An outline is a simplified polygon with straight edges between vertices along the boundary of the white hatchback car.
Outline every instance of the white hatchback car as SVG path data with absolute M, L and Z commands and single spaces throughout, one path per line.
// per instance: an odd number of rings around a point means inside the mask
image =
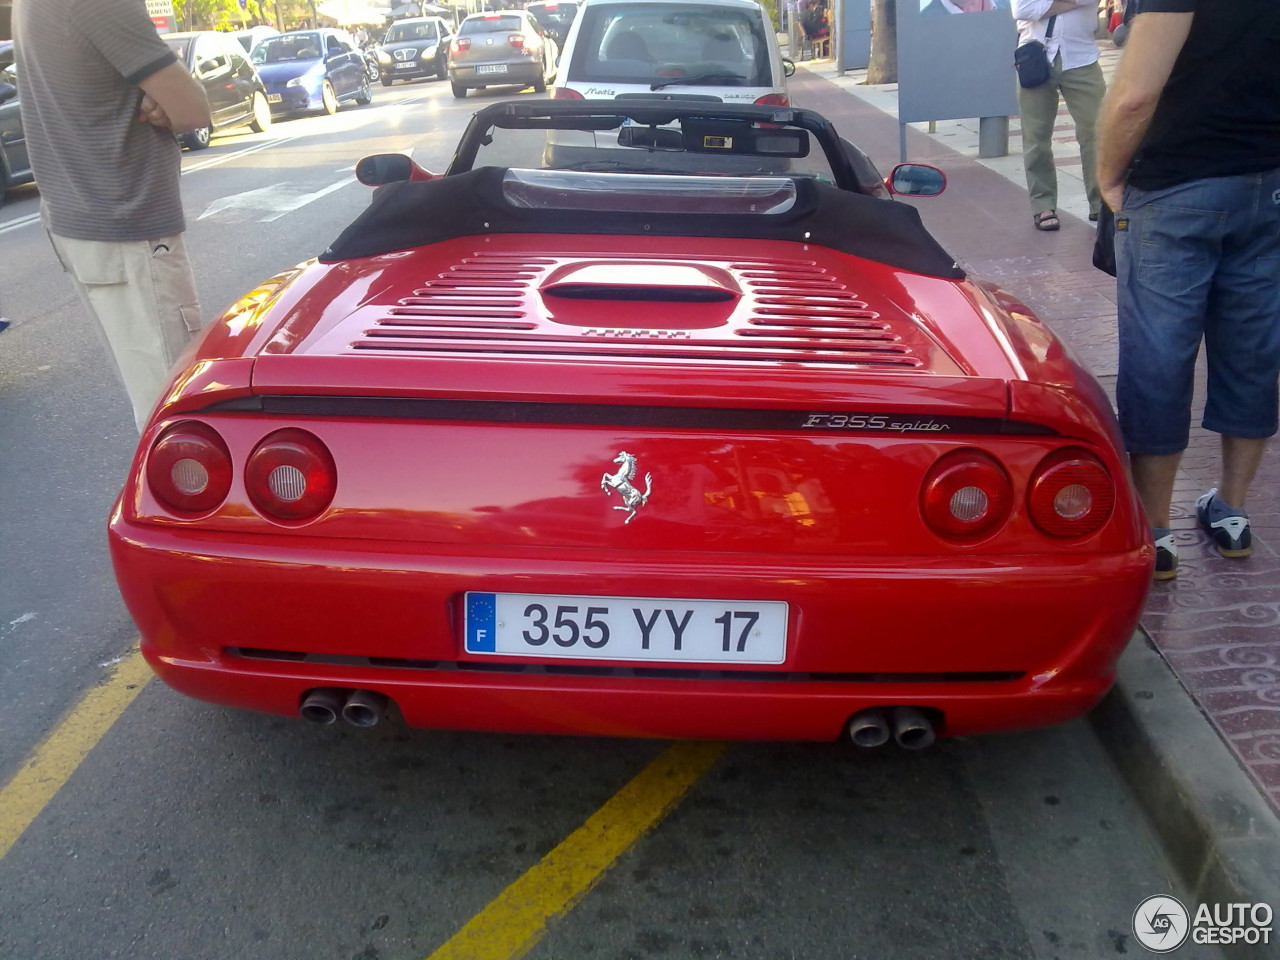
M 758 0 L 583 0 L 569 32 L 561 56 L 553 97 L 559 99 L 655 98 L 673 100 L 702 100 L 784 106 L 790 103 L 785 79 L 795 73 L 795 64 L 781 56 L 775 26 Z M 548 137 L 546 161 L 553 166 L 569 165 L 588 158 L 583 149 L 594 152 L 612 146 L 600 135 L 557 131 Z
M 795 72 L 795 64 L 781 57 L 775 28 L 758 0 L 584 0 L 564 44 L 554 97 L 562 99 L 586 98 L 595 99 L 637 95 L 684 99 L 692 97 L 730 102 L 787 105 L 786 78 Z

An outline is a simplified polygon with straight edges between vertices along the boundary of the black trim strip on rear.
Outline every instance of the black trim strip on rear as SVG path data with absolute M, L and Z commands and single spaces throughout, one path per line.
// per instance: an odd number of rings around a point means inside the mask
M 900 683 L 1006 683 L 1021 680 L 1025 671 L 944 672 L 936 673 L 807 672 L 760 670 L 730 670 L 659 666 L 649 667 L 617 667 L 568 664 L 540 664 L 499 661 L 449 661 L 357 656 L 308 654 L 302 652 L 226 646 L 224 653 L 238 659 L 324 665 L 445 672 L 480 672 L 529 675 L 599 677 L 619 679 L 631 678 L 793 682 L 860 683 L 877 684 Z
M 929 415 L 912 413 L 714 408 L 573 403 L 488 401 L 427 398 L 395 398 L 271 395 L 222 401 L 206 407 L 203 412 L 249 412 L 285 416 L 354 417 L 378 419 L 413 419 L 433 421 L 473 421 L 671 428 L 804 431 L 818 433 L 853 433 L 1007 435 L 1055 436 L 1057 432 L 1043 425 L 997 418 Z

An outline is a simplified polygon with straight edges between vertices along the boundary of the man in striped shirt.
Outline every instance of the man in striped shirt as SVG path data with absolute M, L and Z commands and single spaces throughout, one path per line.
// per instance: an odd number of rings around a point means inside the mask
M 211 124 L 206 94 L 157 33 L 142 0 L 16 0 L 13 13 L 15 50 L 22 91 L 21 106 L 29 153 L 42 198 L 42 215 L 55 250 L 90 313 L 100 325 L 127 391 L 141 430 L 178 356 L 202 322 L 193 277 L 182 236 L 185 224 L 179 191 L 180 149 L 174 135 Z

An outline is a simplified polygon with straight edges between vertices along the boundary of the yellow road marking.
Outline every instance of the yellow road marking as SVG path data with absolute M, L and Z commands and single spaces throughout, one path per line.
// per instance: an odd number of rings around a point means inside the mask
M 31 753 L 14 776 L 0 791 L 0 860 L 5 856 L 23 833 L 75 771 L 79 765 L 147 683 L 153 674 L 139 651 L 135 651 L 119 663 L 105 682 L 89 690 L 72 710 Z
M 432 960 L 516 960 L 533 947 L 546 931 L 548 922 L 569 909 L 595 884 L 616 859 L 662 819 L 725 751 L 723 743 L 679 742 L 668 748 L 590 817 L 586 822 L 503 892 L 427 959 Z

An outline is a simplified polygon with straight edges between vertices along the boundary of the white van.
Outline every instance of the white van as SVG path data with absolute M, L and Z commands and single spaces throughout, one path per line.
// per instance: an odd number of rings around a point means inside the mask
M 583 0 L 562 50 L 553 96 L 557 99 L 655 98 L 673 100 L 710 100 L 745 104 L 789 105 L 786 78 L 795 73 L 795 64 L 781 56 L 776 30 L 763 6 L 755 0 Z M 610 145 L 602 135 L 556 132 L 549 135 L 546 160 L 552 166 L 571 164 L 581 148 L 607 149 Z

